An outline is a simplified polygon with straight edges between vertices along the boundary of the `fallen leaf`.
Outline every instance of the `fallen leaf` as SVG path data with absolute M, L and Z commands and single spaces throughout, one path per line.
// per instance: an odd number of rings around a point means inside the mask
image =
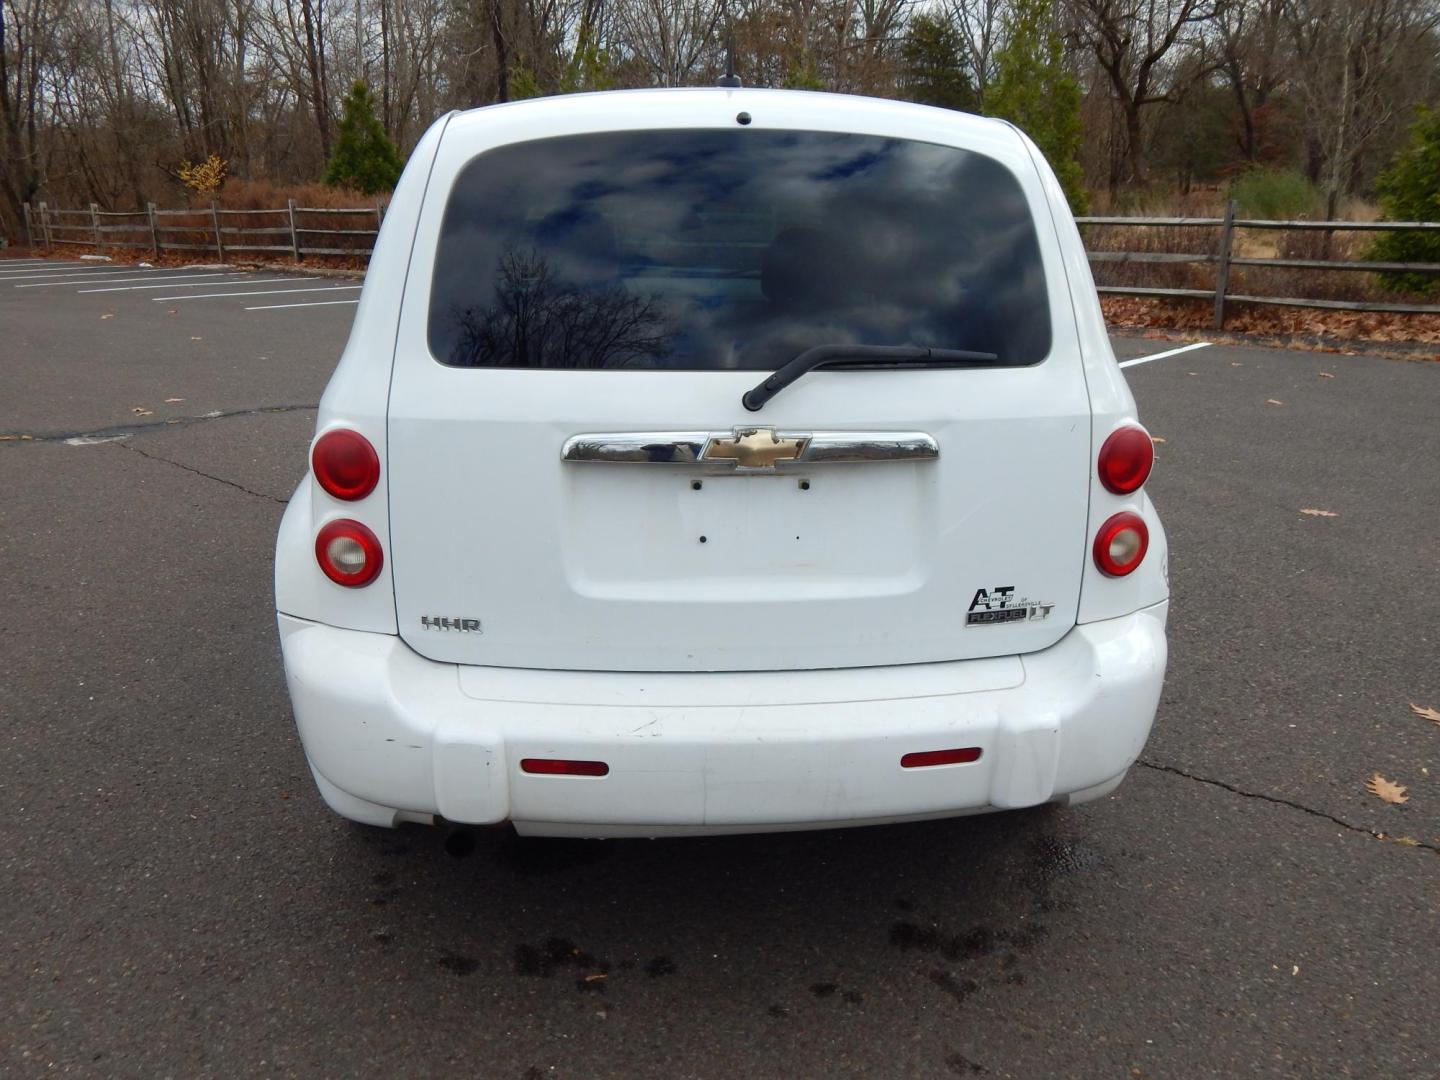
M 1431 721 L 1440 725 L 1440 712 L 1433 707 L 1422 707 L 1414 703 L 1410 703 L 1410 707 L 1416 715 Z
M 1163 444 L 1167 441 L 1165 438 L 1157 436 L 1151 436 L 1152 443 L 1159 444 Z
M 180 403 L 185 401 L 185 399 L 180 397 L 168 397 L 164 399 L 164 403 Z
M 142 407 L 133 407 L 132 412 L 136 415 L 144 416 L 148 415 L 152 415 L 153 411 Z
M 1303 508 L 1299 511 L 1303 514 L 1315 517 L 1333 518 L 1339 515 L 1334 512 L 1316 508 Z
M 1194 376 L 1198 374 L 1198 372 L 1194 371 L 1188 371 L 1187 374 L 1191 376 Z
M 114 317 L 113 313 L 107 313 L 100 316 L 101 320 L 106 320 L 111 319 Z
M 1366 789 L 1386 803 L 1396 805 L 1403 804 L 1409 800 L 1407 788 L 1385 778 L 1375 772 L 1366 784 Z
M 33 441 L 33 436 L 22 434 L 4 434 L 0 436 L 0 441 Z
M 1331 373 L 1325 372 L 1320 372 L 1319 377 L 1323 378 L 1332 379 L 1336 377 Z
M 1265 404 L 1280 406 L 1284 404 L 1284 402 L 1279 400 L 1273 399 L 1267 399 Z
M 202 341 L 204 337 L 196 336 L 192 336 L 189 340 L 196 341 Z
M 1391 842 L 1401 846 L 1409 846 L 1414 847 L 1419 846 L 1419 841 L 1411 837 L 1390 837 Z
M 1298 976 L 1300 970 L 1299 965 L 1292 965 L 1292 977 Z
M 587 983 L 593 983 L 606 980 L 607 976 L 605 973 L 593 973 L 585 976 L 583 981 Z
M 1244 365 L 1240 362 L 1231 362 L 1230 366 L 1235 367 L 1239 367 Z

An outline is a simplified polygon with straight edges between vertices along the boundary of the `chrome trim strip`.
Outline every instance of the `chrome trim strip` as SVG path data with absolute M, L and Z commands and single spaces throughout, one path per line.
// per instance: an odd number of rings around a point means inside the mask
M 580 434 L 567 439 L 562 450 L 562 461 L 589 463 L 682 465 L 745 473 L 776 471 L 821 464 L 932 460 L 940 455 L 937 441 L 924 432 L 830 431 L 800 432 L 758 427 L 740 427 L 728 432 L 629 432 Z M 750 459 L 761 464 L 745 464 Z

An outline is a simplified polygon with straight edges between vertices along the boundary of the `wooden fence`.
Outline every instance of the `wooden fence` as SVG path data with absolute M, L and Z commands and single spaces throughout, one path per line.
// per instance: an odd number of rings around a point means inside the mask
M 89 247 L 101 252 L 109 248 L 148 249 L 157 257 L 165 251 L 211 252 L 223 263 L 229 253 L 289 254 L 297 263 L 309 255 L 369 256 L 384 215 L 384 203 L 362 208 L 302 208 L 290 200 L 286 208 L 253 210 L 200 209 L 160 210 L 150 203 L 145 211 L 101 211 L 95 203 L 86 210 L 68 210 L 24 204 L 24 220 L 29 246 L 52 250 L 62 245 Z M 1221 218 L 1080 217 L 1079 226 L 1219 230 L 1214 253 L 1098 250 L 1086 251 L 1093 263 L 1214 265 L 1214 286 L 1207 289 L 1117 285 L 1098 285 L 1099 293 L 1208 300 L 1213 303 L 1213 326 L 1223 330 L 1228 303 L 1237 303 L 1407 314 L 1440 314 L 1440 305 L 1250 295 L 1230 291 L 1232 267 L 1296 270 L 1440 274 L 1440 263 L 1377 262 L 1321 259 L 1243 257 L 1235 253 L 1235 230 L 1354 232 L 1440 231 L 1440 222 L 1367 222 L 1239 219 L 1232 201 Z M 374 228 L 351 227 L 358 220 L 374 220 Z M 328 227 L 324 222 L 338 218 L 344 223 Z M 275 223 L 255 226 L 255 218 Z
M 1235 254 L 1235 234 L 1238 229 L 1272 231 L 1320 231 L 1328 236 L 1337 232 L 1440 232 L 1440 222 L 1373 222 L 1237 219 L 1235 202 L 1231 201 L 1222 218 L 1077 217 L 1082 233 L 1086 226 L 1160 227 L 1220 231 L 1215 253 L 1136 252 L 1086 249 L 1091 263 L 1213 264 L 1215 268 L 1214 287 L 1206 289 L 1108 285 L 1096 286 L 1102 294 L 1204 299 L 1213 302 L 1213 328 L 1223 329 L 1229 302 L 1352 311 L 1416 314 L 1440 314 L 1440 305 L 1250 295 L 1231 291 L 1231 269 L 1235 267 L 1320 271 L 1440 274 L 1440 263 L 1417 263 L 1318 259 L 1245 257 Z
M 333 208 L 303 207 L 290 200 L 284 209 L 224 210 L 212 202 L 207 208 L 163 210 L 150 203 L 144 211 L 102 211 L 93 202 L 86 211 L 51 208 L 44 201 L 33 207 L 27 202 L 22 209 L 28 245 L 54 251 L 59 246 L 87 247 L 102 252 L 109 248 L 148 250 L 156 257 L 167 251 L 208 252 L 223 263 L 231 253 L 290 255 L 297 263 L 308 255 L 369 256 L 384 216 L 385 204 L 379 201 L 365 208 Z M 373 227 L 350 227 L 373 221 Z

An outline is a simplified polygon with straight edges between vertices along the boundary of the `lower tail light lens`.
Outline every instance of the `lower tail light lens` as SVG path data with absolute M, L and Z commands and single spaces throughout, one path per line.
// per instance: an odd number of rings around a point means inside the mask
M 1097 465 L 1099 479 L 1106 489 L 1115 494 L 1129 494 L 1139 489 L 1149 476 L 1154 463 L 1154 446 L 1150 435 L 1142 428 L 1131 425 L 1114 430 L 1106 439 L 1099 453 Z
M 368 585 L 379 575 L 383 565 L 383 553 L 379 540 L 371 530 L 360 522 L 348 519 L 341 519 L 327 522 L 318 533 L 315 546 L 317 563 L 329 579 L 345 587 L 358 587 Z
M 1148 548 L 1148 529 L 1143 519 L 1136 513 L 1127 511 L 1116 514 L 1107 520 L 1099 531 L 1094 542 L 1093 555 L 1097 567 L 1108 576 L 1121 577 L 1132 573 L 1143 560 Z

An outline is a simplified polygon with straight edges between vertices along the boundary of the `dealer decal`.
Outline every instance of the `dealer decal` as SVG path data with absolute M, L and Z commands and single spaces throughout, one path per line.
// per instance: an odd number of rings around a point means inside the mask
M 1042 620 L 1048 617 L 1056 605 L 1052 602 L 1041 602 L 1015 596 L 1015 587 L 1006 585 L 977 589 L 966 616 L 966 626 L 993 625 Z

